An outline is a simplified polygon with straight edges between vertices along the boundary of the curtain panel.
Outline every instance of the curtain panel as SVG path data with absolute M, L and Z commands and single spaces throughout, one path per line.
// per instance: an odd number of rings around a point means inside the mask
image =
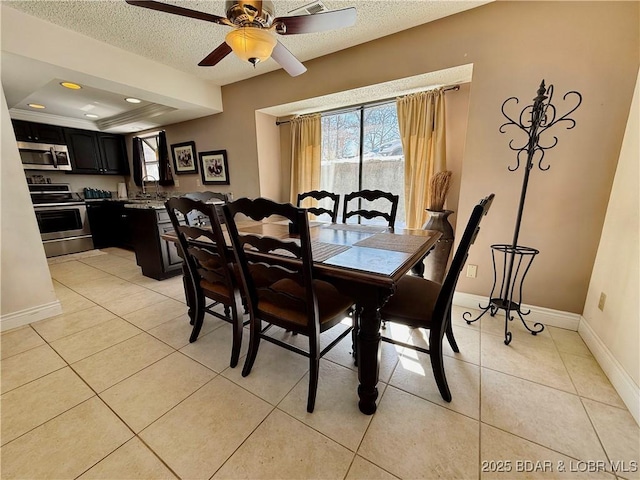
M 134 137 L 132 142 L 133 160 L 133 178 L 135 185 L 140 187 L 142 184 L 142 164 L 144 157 L 142 144 L 142 140 L 138 137 Z
M 430 91 L 422 92 L 398 98 L 396 102 L 400 135 L 404 152 L 405 166 L 405 204 L 406 224 L 408 228 L 421 228 L 426 220 L 427 216 L 426 209 L 428 205 L 430 179 L 434 174 L 446 170 L 446 139 L 445 116 L 445 96 L 442 88 Z
M 290 201 L 295 205 L 297 201 L 297 194 L 313 190 L 318 190 L 320 186 L 321 158 L 321 115 L 318 114 L 297 117 L 291 120 L 291 149 L 292 153 L 291 164 L 291 180 Z
M 159 175 L 158 184 L 162 186 L 173 186 L 174 182 L 171 168 L 171 164 L 169 160 L 167 141 L 165 132 L 161 131 L 158 135 L 158 148 L 159 162 L 158 166 L 159 170 Z

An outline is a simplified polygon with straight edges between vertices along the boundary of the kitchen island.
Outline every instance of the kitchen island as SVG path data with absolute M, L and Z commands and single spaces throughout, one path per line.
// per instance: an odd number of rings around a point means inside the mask
M 137 264 L 141 267 L 143 275 L 158 280 L 162 280 L 182 273 L 182 260 L 178 253 L 176 244 L 162 239 L 162 235 L 173 232 L 173 227 L 163 202 L 139 200 L 124 204 L 131 234 L 132 245 L 135 251 Z

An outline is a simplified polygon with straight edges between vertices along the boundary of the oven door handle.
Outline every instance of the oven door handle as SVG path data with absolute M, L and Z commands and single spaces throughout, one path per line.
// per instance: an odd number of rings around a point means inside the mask
M 79 209 L 86 208 L 86 204 L 83 202 L 68 202 L 64 203 L 57 203 L 39 204 L 35 204 L 33 208 L 37 211 L 40 210 L 53 209 L 51 208 L 60 209 L 66 207 L 70 207 Z
M 52 159 L 53 167 L 57 169 L 58 167 L 58 163 L 56 153 L 54 148 L 53 146 L 49 148 L 52 156 Z

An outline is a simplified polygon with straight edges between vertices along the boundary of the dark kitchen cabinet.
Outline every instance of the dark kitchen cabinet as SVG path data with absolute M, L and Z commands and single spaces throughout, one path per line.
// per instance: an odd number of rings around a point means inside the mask
M 182 273 L 182 260 L 178 253 L 176 244 L 162 239 L 161 235 L 174 231 L 166 209 L 137 208 L 128 209 L 132 237 L 136 256 L 137 264 L 141 267 L 143 275 L 158 280 L 162 280 Z
M 129 210 L 124 207 L 126 202 L 120 201 L 96 201 L 94 202 L 87 202 L 87 211 L 95 248 L 120 247 L 122 248 L 133 249 L 133 243 L 131 237 L 131 231 L 129 223 Z
M 129 175 L 129 166 L 124 138 L 123 136 L 119 135 L 100 133 L 98 133 L 98 141 L 102 157 L 102 165 L 104 169 L 104 173 L 108 173 L 124 175 Z
M 58 126 L 37 123 L 19 120 L 12 120 L 15 135 L 17 141 L 38 143 L 57 144 L 65 144 L 65 138 L 63 128 Z
M 124 175 L 129 174 L 129 168 L 125 145 L 124 136 L 84 130 L 65 128 L 65 135 L 72 166 L 72 173 L 93 174 L 111 174 Z

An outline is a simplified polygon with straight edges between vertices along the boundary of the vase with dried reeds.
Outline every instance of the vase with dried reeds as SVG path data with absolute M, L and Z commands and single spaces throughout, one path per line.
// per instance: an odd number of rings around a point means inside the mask
M 454 211 L 444 209 L 444 204 L 451 185 L 452 171 L 444 171 L 436 174 L 431 178 L 430 182 L 428 207 L 426 210 L 428 214 L 427 222 L 424 224 L 423 229 L 440 231 L 442 235 L 433 249 L 422 262 L 418 264 L 412 269 L 414 274 L 417 274 L 437 283 L 443 283 L 451 250 L 453 245 L 454 235 L 453 229 L 448 220 L 448 216 Z

